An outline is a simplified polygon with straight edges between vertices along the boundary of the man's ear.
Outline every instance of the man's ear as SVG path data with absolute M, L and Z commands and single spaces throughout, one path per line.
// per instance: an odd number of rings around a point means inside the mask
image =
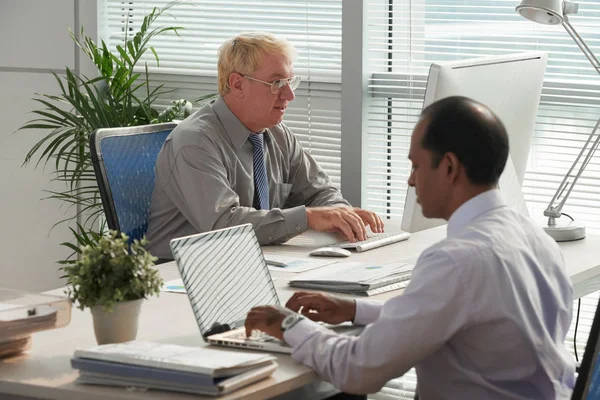
M 242 76 L 240 74 L 236 73 L 231 73 L 233 74 L 230 74 L 228 82 L 231 90 L 235 95 L 237 97 L 242 97 L 244 93 L 244 80 Z
M 449 152 L 444 155 L 445 166 L 447 169 L 447 174 L 450 181 L 454 182 L 458 177 L 462 168 L 462 165 L 456 155 L 451 152 Z

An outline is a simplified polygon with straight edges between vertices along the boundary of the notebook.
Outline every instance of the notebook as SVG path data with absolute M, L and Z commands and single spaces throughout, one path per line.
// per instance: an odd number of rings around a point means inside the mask
M 201 333 L 207 342 L 214 345 L 243 348 L 291 354 L 292 349 L 287 344 L 269 335 L 257 334 L 247 339 L 244 326 L 245 318 L 250 308 L 261 305 L 280 305 L 279 299 L 259 243 L 251 224 L 242 225 L 171 240 L 170 245 Z M 350 325 L 341 325 L 334 328 L 338 333 L 358 334 L 363 328 Z
M 133 387 L 143 389 L 157 389 L 215 396 L 228 393 L 270 376 L 277 366 L 273 356 L 223 350 L 206 347 L 195 347 L 139 341 L 97 346 L 89 349 L 77 349 L 71 362 L 72 367 L 79 370 L 78 383 L 114 386 Z
M 365 295 L 369 296 L 406 287 L 409 281 L 414 265 L 401 263 L 385 264 L 378 264 L 359 262 L 340 262 L 327 268 L 306 272 L 298 275 L 288 282 L 289 286 L 301 288 L 329 291 L 357 295 Z
M 128 390 L 137 389 L 144 391 L 148 389 L 152 389 L 177 392 L 181 392 L 199 395 L 220 396 L 234 391 L 269 377 L 277 367 L 277 363 L 272 364 L 254 369 L 245 373 L 221 380 L 213 386 L 203 386 L 197 383 L 190 384 L 174 383 L 167 380 L 154 380 L 134 378 L 86 371 L 80 371 L 79 375 L 76 381 L 77 383 L 110 386 L 118 386 L 127 388 Z
M 196 347 L 144 341 L 130 341 L 130 342 L 101 345 L 86 349 L 77 349 L 74 353 L 74 359 L 92 360 L 146 367 L 199 374 L 212 377 L 233 376 L 263 365 L 269 364 L 276 359 L 273 356 L 223 350 L 206 347 Z

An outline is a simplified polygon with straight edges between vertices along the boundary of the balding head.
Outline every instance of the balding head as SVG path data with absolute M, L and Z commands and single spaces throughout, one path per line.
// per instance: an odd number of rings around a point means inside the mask
M 458 159 L 464 166 L 469 181 L 475 185 L 488 185 L 497 183 L 504 169 L 509 153 L 509 141 L 504 125 L 498 117 L 486 106 L 469 98 L 458 96 L 454 96 L 443 99 L 432 104 L 422 111 L 420 123 L 424 125 L 421 146 L 433 153 L 434 168 L 446 152 L 454 153 Z

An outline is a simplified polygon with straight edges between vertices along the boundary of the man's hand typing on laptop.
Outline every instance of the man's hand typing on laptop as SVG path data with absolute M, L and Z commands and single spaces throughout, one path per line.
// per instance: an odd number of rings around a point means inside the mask
M 356 304 L 354 300 L 313 292 L 295 292 L 285 305 L 293 311 L 298 312 L 310 319 L 317 322 L 323 322 L 331 324 L 338 324 L 349 321 L 353 321 L 356 313 Z
M 254 330 L 259 330 L 284 341 L 283 334 L 282 323 L 287 316 L 299 313 L 308 318 L 314 321 L 332 324 L 338 324 L 349 321 L 353 321 L 356 313 L 356 304 L 354 300 L 317 293 L 305 292 L 296 292 L 288 301 L 285 308 L 278 306 L 260 306 L 252 308 L 248 314 L 245 321 L 246 335 L 250 338 Z
M 296 314 L 292 310 L 279 306 L 258 306 L 251 309 L 246 318 L 245 325 L 246 333 L 247 337 L 251 337 L 254 330 L 259 330 L 279 339 L 283 341 L 283 336 L 282 323 L 286 316 Z
M 380 217 L 374 213 L 360 208 L 338 207 L 307 207 L 306 212 L 309 227 L 317 231 L 341 232 L 349 241 L 362 241 L 367 239 L 367 231 L 366 226 L 368 225 L 373 233 L 382 233 L 384 230 L 384 224 Z

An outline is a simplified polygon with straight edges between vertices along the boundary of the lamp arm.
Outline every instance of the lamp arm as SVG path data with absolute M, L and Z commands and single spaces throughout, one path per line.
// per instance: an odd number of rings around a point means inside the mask
M 565 203 L 577 181 L 587 166 L 600 143 L 600 135 L 598 135 L 589 149 L 573 181 L 568 182 L 569 177 L 577 165 L 581 157 L 586 151 L 600 125 L 600 119 L 599 119 L 580 152 L 561 183 L 552 199 L 544 212 L 545 216 L 550 217 L 549 225 L 554 225 L 554 219 L 561 217 L 561 211 Z M 564 28 L 584 54 L 595 70 L 600 74 L 600 63 L 591 50 L 573 27 L 568 18 L 566 11 L 562 24 Z M 557 206 L 554 205 L 558 198 L 560 198 L 566 189 L 566 193 Z M 576 12 L 576 8 L 570 11 L 571 12 Z
M 600 119 L 599 119 L 580 152 L 564 178 L 551 201 L 544 212 L 544 215 L 552 218 L 559 218 L 561 215 L 561 211 L 572 190 L 593 156 L 600 143 L 600 134 L 597 135 L 591 147 L 588 147 L 594 137 L 600 126 Z M 587 153 L 583 161 L 581 166 L 578 170 L 576 175 L 571 182 L 567 182 L 568 179 L 578 163 L 581 157 L 587 150 Z M 565 189 L 568 191 L 566 193 L 562 198 L 558 206 L 554 206 L 557 199 L 561 196 Z
M 565 15 L 562 24 L 564 28 L 567 32 L 572 38 L 590 62 L 595 70 L 600 74 L 600 63 L 599 61 L 584 41 L 571 25 L 567 15 Z

